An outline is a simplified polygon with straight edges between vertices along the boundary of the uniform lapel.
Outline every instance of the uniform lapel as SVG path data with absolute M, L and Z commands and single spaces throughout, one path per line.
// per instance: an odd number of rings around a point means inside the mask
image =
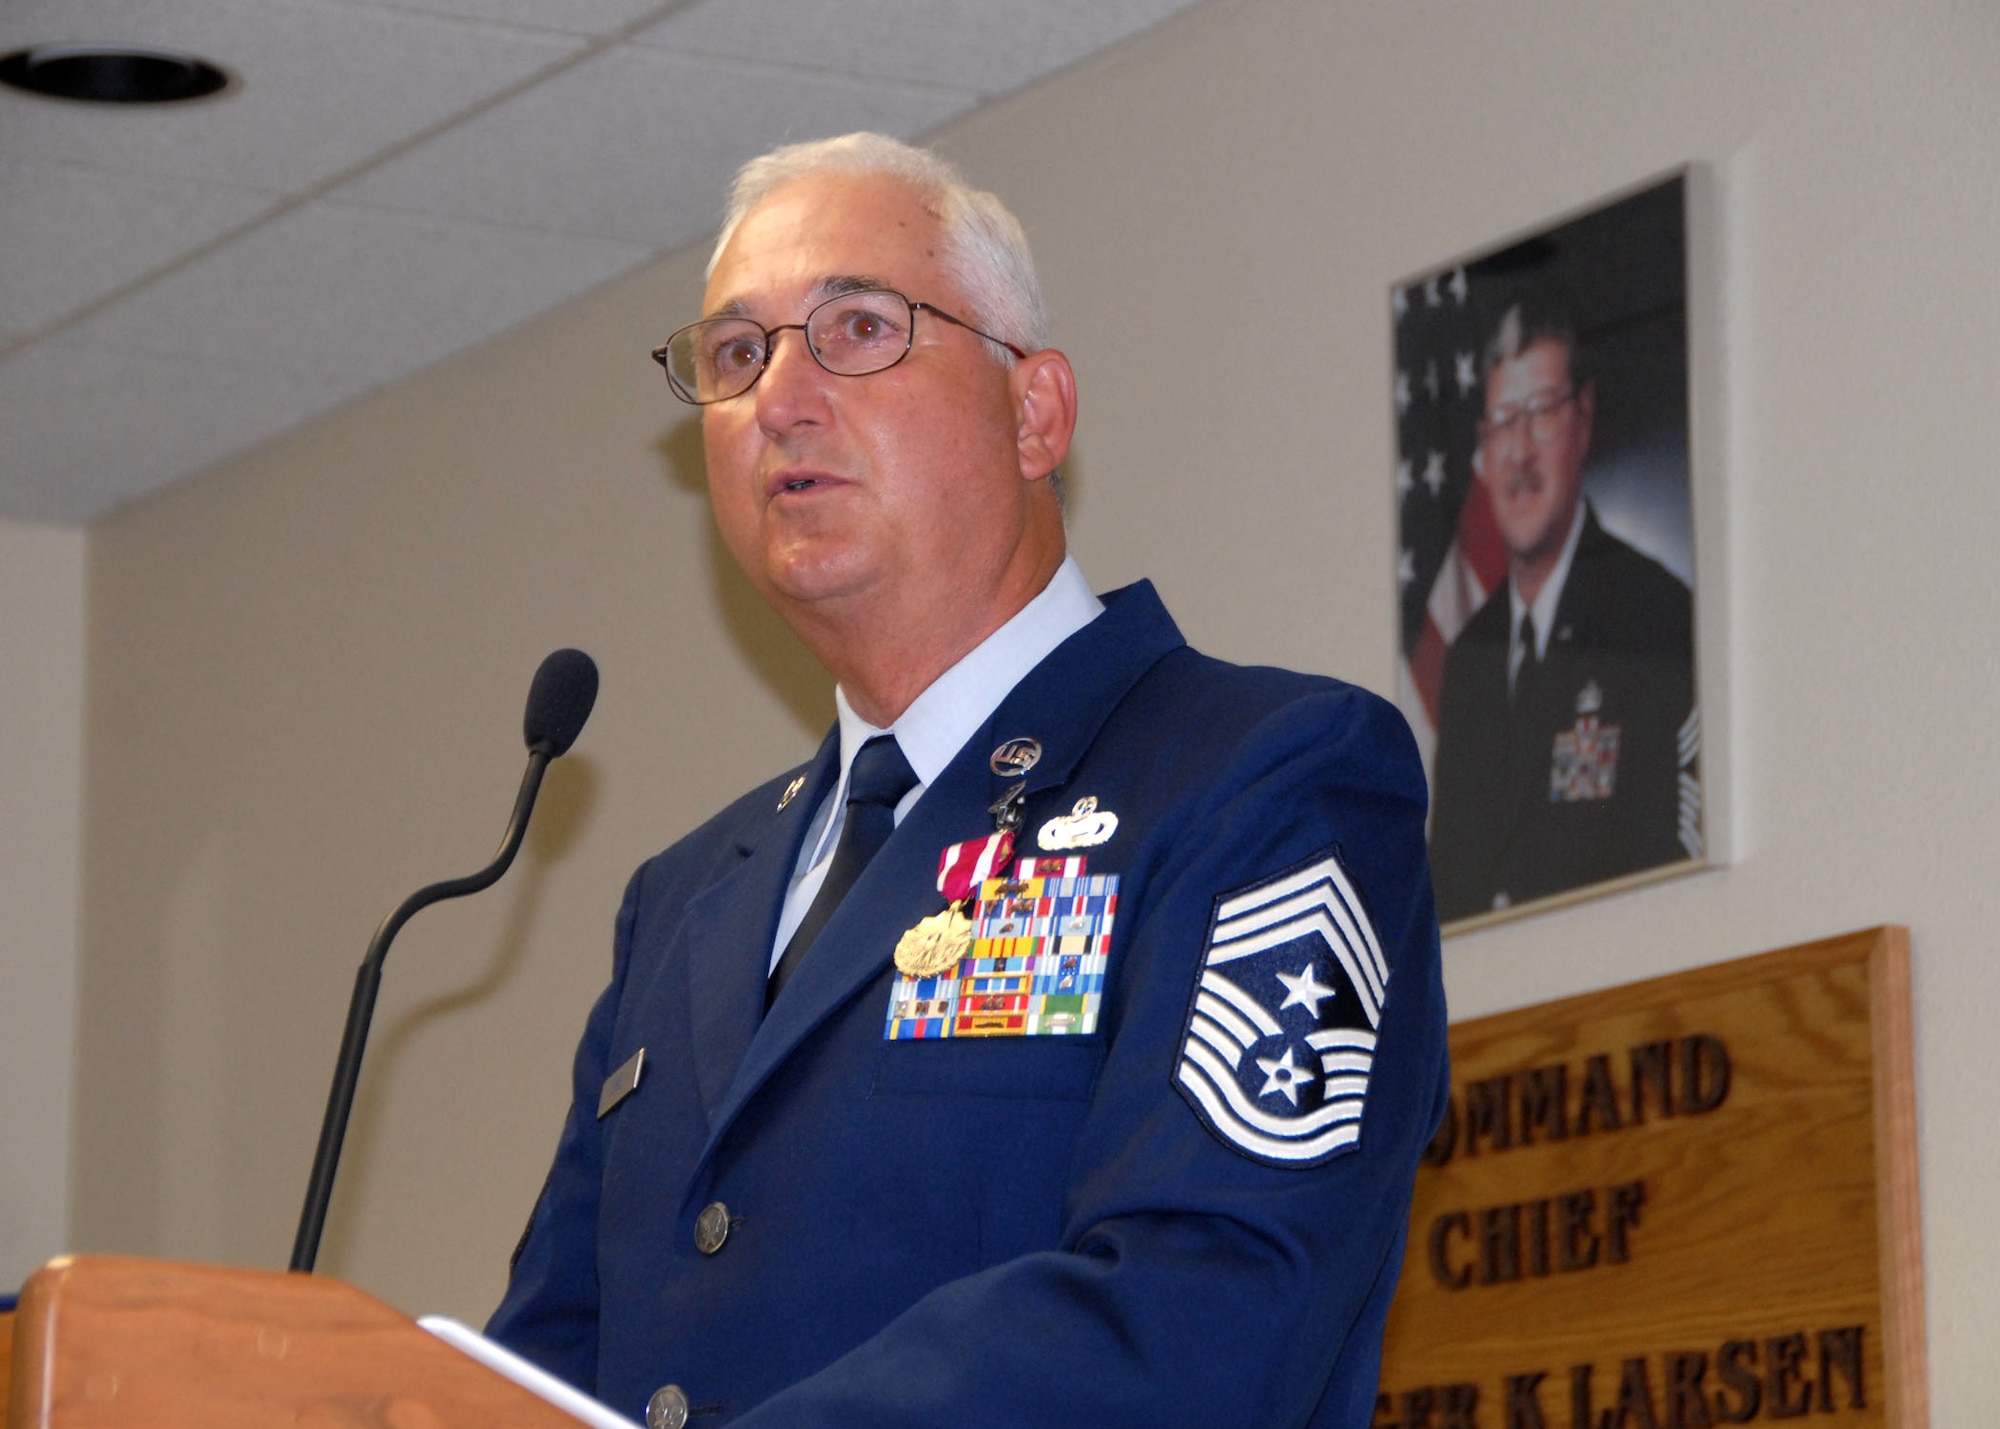
M 1107 595 L 1104 615 L 1068 640 L 1030 673 L 921 796 L 828 922 L 768 1015 L 758 1024 L 724 1097 L 713 1111 L 705 1162 L 737 1114 L 786 1056 L 825 1019 L 888 966 L 902 933 L 943 905 L 935 883 L 939 855 L 950 844 L 990 832 L 994 789 L 1014 782 L 991 773 L 987 757 L 998 740 L 1026 734 L 1041 740 L 1046 753 L 1028 777 L 1029 793 L 1064 782 L 1111 710 L 1145 671 L 1184 640 L 1147 582 Z M 767 909 L 758 923 L 766 952 L 775 935 L 775 913 Z M 797 839 L 783 865 L 788 874 L 796 855 Z M 782 880 L 772 897 L 783 898 Z
M 818 806 L 837 778 L 839 743 L 837 729 L 823 743 L 801 789 L 771 821 L 754 844 L 742 844 L 743 862 L 690 901 L 684 925 L 688 947 L 690 1036 L 702 1104 L 712 1126 L 763 1016 L 765 983 L 779 912 L 807 829 Z
M 711 1118 L 710 1149 L 739 1110 L 776 1067 L 824 1018 L 888 965 L 902 933 L 940 906 L 934 879 L 939 852 L 949 844 L 985 831 L 967 811 L 984 807 L 974 801 L 983 785 L 972 780 L 961 756 L 924 793 L 847 894 L 797 967 L 784 991 L 755 1029 L 727 1090 Z M 775 916 L 764 942 L 774 937 Z M 761 1011 L 763 981 L 756 989 Z
M 1107 608 L 1099 619 L 1058 648 L 1001 702 L 985 735 L 973 740 L 969 749 L 988 781 L 988 801 L 998 798 L 1017 781 L 1014 777 L 994 774 L 985 766 L 989 751 L 1004 739 L 1031 736 L 1043 745 L 1043 755 L 1021 780 L 1025 798 L 1066 784 L 1104 723 L 1134 684 L 1165 655 L 1186 642 L 1147 580 L 1104 596 Z M 1027 854 L 1034 831 L 1025 829 L 1017 841 L 1016 854 Z

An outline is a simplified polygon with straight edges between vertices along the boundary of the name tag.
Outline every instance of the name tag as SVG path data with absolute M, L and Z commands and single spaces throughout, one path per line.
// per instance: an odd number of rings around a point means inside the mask
M 635 1090 L 639 1082 L 646 1050 L 642 1047 L 605 1080 L 601 1089 L 597 1117 L 601 1120 Z

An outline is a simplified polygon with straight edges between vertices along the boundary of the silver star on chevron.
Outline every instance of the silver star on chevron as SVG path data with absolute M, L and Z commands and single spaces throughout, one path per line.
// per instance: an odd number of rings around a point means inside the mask
M 1282 1058 L 1256 1058 L 1258 1065 L 1266 1074 L 1265 1084 L 1258 1094 L 1259 1098 L 1278 1093 L 1286 1097 L 1295 1108 L 1298 1104 L 1297 1085 L 1302 1082 L 1310 1082 L 1312 1074 L 1298 1067 L 1294 1061 L 1292 1048 L 1288 1046 Z
M 1317 1019 L 1319 1015 L 1319 1003 L 1337 995 L 1337 990 L 1317 981 L 1315 963 L 1309 962 L 1298 974 L 1277 973 L 1277 977 L 1287 990 L 1287 996 L 1280 1005 L 1279 1012 L 1294 1005 L 1304 1006 L 1310 1015 Z

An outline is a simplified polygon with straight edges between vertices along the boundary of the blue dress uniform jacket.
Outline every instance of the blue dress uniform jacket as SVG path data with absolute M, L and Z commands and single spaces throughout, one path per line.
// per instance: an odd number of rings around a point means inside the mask
M 613 980 L 593 1011 L 575 1061 L 573 1109 L 489 1333 L 636 1419 L 661 1385 L 683 1387 L 695 1429 L 716 1425 L 1367 1425 L 1373 1409 L 1383 1318 L 1398 1277 L 1413 1171 L 1446 1095 L 1445 1016 L 1424 837 L 1425 790 L 1416 748 L 1393 706 L 1329 678 L 1227 665 L 1192 652 L 1146 583 L 1107 596 L 1107 611 L 1032 670 L 914 806 L 834 916 L 767 1017 L 763 985 L 780 905 L 812 813 L 837 776 L 837 739 L 829 737 L 789 802 L 790 773 L 753 792 L 637 871 L 619 914 Z M 1312 1166 L 1270 1164 L 1213 1130 L 1175 1080 L 1218 901 L 1331 852 L 1365 904 L 1390 972 L 1357 1144 Z M 1121 876 L 1101 1017 L 1094 1035 L 884 1040 L 894 948 L 903 931 L 944 906 L 934 884 L 942 848 L 992 831 L 990 805 L 1014 781 L 989 769 L 989 751 L 1017 735 L 1039 739 L 1017 853 L 1033 854 L 1039 827 L 1089 795 L 1119 820 L 1111 840 L 1085 851 L 1089 873 Z M 641 1083 L 600 1121 L 604 1080 L 643 1046 Z M 697 1249 L 695 1221 L 714 1202 L 727 1206 L 729 1236 L 711 1255 Z

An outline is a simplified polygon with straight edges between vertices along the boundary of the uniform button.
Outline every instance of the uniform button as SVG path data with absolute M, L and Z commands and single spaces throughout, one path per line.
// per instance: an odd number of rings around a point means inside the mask
M 729 1237 L 731 1229 L 730 1213 L 724 1203 L 717 1201 L 706 1206 L 699 1215 L 695 1224 L 694 1235 L 696 1248 L 705 1256 L 712 1256 L 720 1251 Z
M 649 1429 L 683 1429 L 688 1420 L 689 1408 L 687 1397 L 679 1386 L 671 1384 L 659 1388 L 647 1402 L 645 1422 Z

